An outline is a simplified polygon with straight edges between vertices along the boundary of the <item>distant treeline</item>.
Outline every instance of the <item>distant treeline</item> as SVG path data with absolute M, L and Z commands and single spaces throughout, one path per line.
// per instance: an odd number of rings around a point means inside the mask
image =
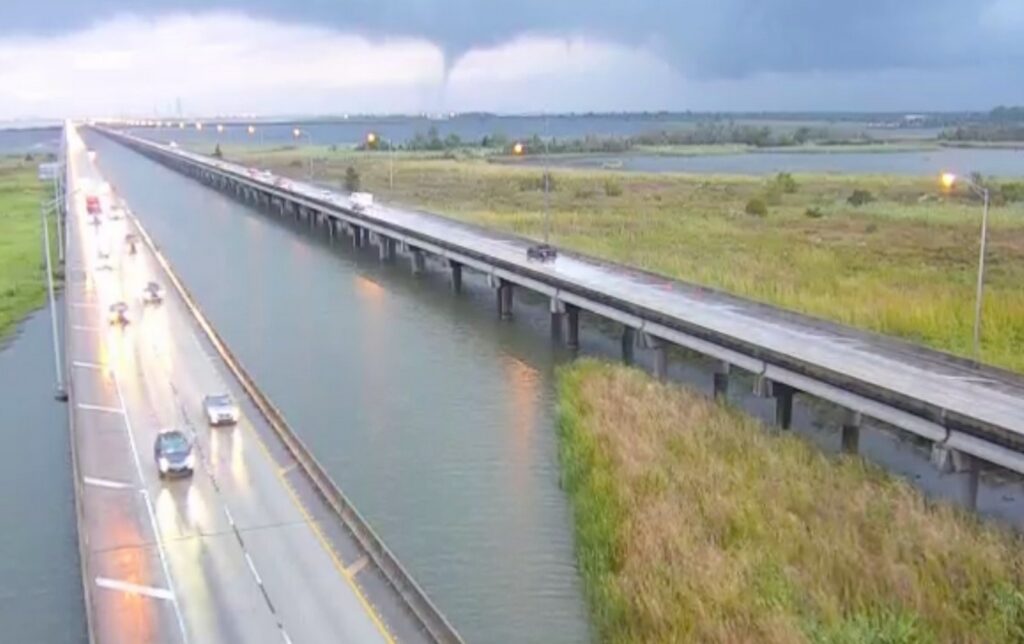
M 592 135 L 570 138 L 542 138 L 536 134 L 526 139 L 514 140 L 500 133 L 486 135 L 478 140 L 467 140 L 453 133 L 442 136 L 436 127 L 431 127 L 426 133 L 418 132 L 400 148 L 412 151 L 450 151 L 461 148 L 475 147 L 512 153 L 517 142 L 522 145 L 521 153 L 525 155 L 579 153 L 622 153 L 638 146 L 741 144 L 759 147 L 783 147 L 815 142 L 824 144 L 837 143 L 868 143 L 872 140 L 863 134 L 853 139 L 838 139 L 829 128 L 803 126 L 782 131 L 766 126 L 743 125 L 730 122 L 708 121 L 698 123 L 692 128 L 654 131 L 630 136 L 610 136 Z M 373 147 L 386 149 L 387 143 L 383 142 Z
M 1015 124 L 1011 123 L 999 124 L 994 123 L 965 125 L 943 131 L 938 137 L 943 140 L 954 141 L 1008 142 L 1024 142 L 1024 122 Z

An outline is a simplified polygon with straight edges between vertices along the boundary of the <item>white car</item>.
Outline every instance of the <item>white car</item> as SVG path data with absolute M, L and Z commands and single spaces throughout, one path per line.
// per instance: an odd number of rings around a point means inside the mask
M 119 205 L 112 205 L 109 209 L 108 218 L 111 220 L 122 220 L 125 215 L 124 208 Z
M 208 422 L 211 426 L 224 425 L 234 425 L 239 421 L 240 415 L 239 408 L 230 395 L 226 394 L 214 394 L 203 397 L 203 408 Z

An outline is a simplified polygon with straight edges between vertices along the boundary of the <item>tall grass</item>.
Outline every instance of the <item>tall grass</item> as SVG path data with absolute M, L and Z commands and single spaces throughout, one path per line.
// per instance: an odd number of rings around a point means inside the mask
M 586 360 L 563 368 L 559 375 L 561 457 L 564 480 L 574 508 L 578 557 L 598 635 L 608 642 L 1024 642 L 1024 541 L 1009 533 L 984 524 L 948 506 L 931 504 L 909 485 L 856 458 L 826 456 L 799 438 L 769 434 L 756 420 L 678 386 L 660 384 L 638 370 Z
M 4 339 L 19 319 L 42 303 L 45 295 L 44 289 L 40 232 L 41 228 L 39 211 L 42 189 L 36 177 L 34 165 L 9 158 L 0 158 L 0 342 Z
M 964 195 L 941 196 L 933 180 L 912 177 L 797 175 L 798 193 L 779 195 L 766 218 L 743 213 L 747 200 L 771 190 L 770 179 L 754 177 L 558 170 L 551 199 L 552 233 L 557 244 L 795 310 L 966 355 L 972 352 L 973 305 L 980 206 Z M 387 154 L 317 151 L 319 176 L 338 182 L 349 164 L 357 167 L 365 188 L 387 199 L 433 210 L 442 214 L 531 237 L 543 235 L 544 194 L 539 190 L 522 188 L 541 175 L 541 169 L 488 163 L 478 159 L 433 159 L 420 155 L 398 155 L 394 191 L 389 193 Z M 1024 372 L 1024 204 L 993 208 L 990 230 L 989 270 L 986 279 L 982 360 Z M 304 171 L 292 164 L 302 150 L 279 150 L 271 152 L 251 152 L 243 160 L 297 176 Z M 857 188 L 870 191 L 876 200 L 860 208 L 849 205 L 846 198 Z M 818 219 L 804 215 L 811 208 L 823 215 Z M 615 190 L 605 189 L 614 180 Z

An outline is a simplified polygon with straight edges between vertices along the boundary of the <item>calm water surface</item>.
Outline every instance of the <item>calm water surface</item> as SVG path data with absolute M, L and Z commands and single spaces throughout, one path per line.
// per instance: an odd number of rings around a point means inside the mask
M 0 471 L 0 642 L 46 643 L 87 642 L 76 529 L 66 406 L 53 398 L 54 378 L 49 318 L 45 311 L 34 314 L 21 324 L 13 337 L 0 344 L 0 442 L 3 446 L 3 466 Z

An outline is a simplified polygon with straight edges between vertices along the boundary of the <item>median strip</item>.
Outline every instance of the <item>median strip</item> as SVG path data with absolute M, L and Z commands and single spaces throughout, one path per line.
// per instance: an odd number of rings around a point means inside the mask
M 140 585 L 132 583 L 98 576 L 95 580 L 96 585 L 102 588 L 119 591 L 135 595 L 140 595 L 165 600 L 174 601 L 174 594 L 169 590 L 162 588 Z

